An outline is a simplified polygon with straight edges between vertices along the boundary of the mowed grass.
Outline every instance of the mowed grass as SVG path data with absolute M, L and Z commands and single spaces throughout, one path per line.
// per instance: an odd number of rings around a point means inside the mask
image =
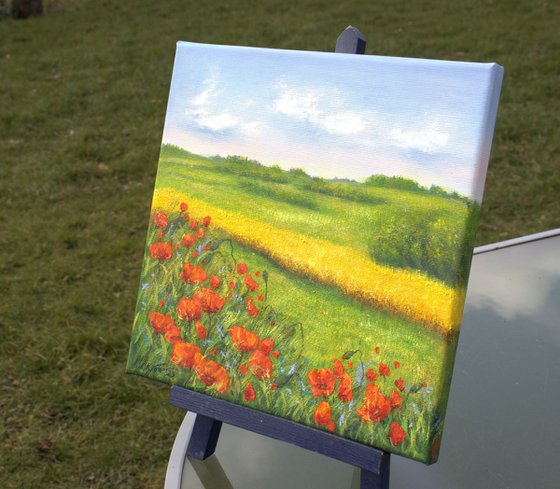
M 79 1 L 65 0 L 48 16 L 26 21 L 0 20 L 0 254 L 0 390 L 0 483 L 5 488 L 124 488 L 162 488 L 167 458 L 183 413 L 167 405 L 168 387 L 124 374 L 168 92 L 176 40 L 295 49 L 332 51 L 337 34 L 350 23 L 358 26 L 368 39 L 367 53 L 386 55 L 497 62 L 506 68 L 477 244 L 487 243 L 560 226 L 560 174 L 557 170 L 560 117 L 557 22 L 560 6 L 557 2 L 430 1 L 349 3 L 301 1 L 159 2 Z

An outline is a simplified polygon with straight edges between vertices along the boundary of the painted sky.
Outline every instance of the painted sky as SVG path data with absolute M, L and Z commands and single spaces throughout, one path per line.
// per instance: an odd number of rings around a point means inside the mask
M 502 69 L 493 64 L 432 61 L 373 56 L 216 46 L 182 42 L 178 45 L 162 142 L 175 144 L 195 153 L 207 155 L 243 155 L 267 165 L 277 164 L 286 169 L 298 167 L 315 176 L 361 180 L 372 174 L 399 175 L 412 178 L 424 185 L 439 185 L 481 201 L 493 130 Z

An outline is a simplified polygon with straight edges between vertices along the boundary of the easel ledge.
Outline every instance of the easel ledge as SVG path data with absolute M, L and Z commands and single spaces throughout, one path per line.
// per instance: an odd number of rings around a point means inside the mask
M 187 452 L 190 457 L 202 460 L 213 454 L 215 448 L 214 437 L 209 437 L 208 432 L 212 430 L 217 441 L 222 422 L 282 441 L 290 443 L 375 473 L 380 473 L 389 469 L 389 453 L 313 428 L 302 425 L 276 416 L 177 386 L 172 386 L 169 401 L 171 405 L 196 413 L 197 417 Z M 209 444 L 214 446 L 209 450 Z
M 221 428 L 222 422 L 319 453 L 360 468 L 360 489 L 388 489 L 390 474 L 390 453 L 352 441 L 327 432 L 303 425 L 269 414 L 177 386 L 172 386 L 169 400 L 170 404 L 197 414 L 186 452 L 189 457 L 199 460 L 204 460 L 213 454 L 216 448 Z M 364 54 L 366 43 L 365 39 L 358 29 L 350 26 L 338 36 L 335 53 Z

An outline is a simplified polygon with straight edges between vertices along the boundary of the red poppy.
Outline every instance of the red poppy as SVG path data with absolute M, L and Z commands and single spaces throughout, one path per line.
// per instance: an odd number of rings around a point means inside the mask
M 173 247 L 175 248 L 173 249 L 178 249 L 179 245 L 179 243 L 175 242 L 177 243 L 174 243 Z
M 183 278 L 185 282 L 195 285 L 205 281 L 207 277 L 205 270 L 201 267 L 196 265 L 192 265 L 187 262 L 183 266 L 183 271 L 180 275 L 180 278 Z
M 188 204 L 184 202 L 183 201 L 180 205 L 180 208 L 181 212 L 186 212 L 188 209 Z
M 253 301 L 252 301 L 251 297 L 247 297 L 246 300 L 246 307 L 248 314 L 252 317 L 256 317 L 259 313 L 259 309 L 255 306 Z
M 224 393 L 227 391 L 230 381 L 230 379 L 225 368 L 215 361 L 204 357 L 202 357 L 195 366 L 195 371 L 200 380 L 207 386 L 213 386 L 218 393 Z
M 274 351 L 270 354 L 276 359 L 278 359 L 280 356 L 280 352 L 278 351 Z
M 178 302 L 177 307 L 177 314 L 180 319 L 185 320 L 191 321 L 200 319 L 202 312 L 202 307 L 199 301 L 193 298 L 182 297 Z
M 245 364 L 241 364 L 238 368 L 239 374 L 240 372 L 243 376 L 247 374 L 249 371 L 246 365 Z
M 190 220 L 190 216 L 187 214 L 184 215 L 184 220 L 185 222 L 189 222 Z
M 347 362 L 347 367 L 348 369 L 352 369 L 353 367 L 353 363 L 351 362 Z
M 230 291 L 227 295 L 227 298 L 231 298 L 232 297 L 232 293 Z
M 391 394 L 391 398 L 390 399 L 391 403 L 391 407 L 395 408 L 401 406 L 402 402 L 402 398 L 398 391 L 394 390 L 393 390 Z
M 201 356 L 200 353 L 200 349 L 196 345 L 189 343 L 178 342 L 174 344 L 172 353 L 171 360 L 178 365 L 185 368 L 190 368 L 198 362 Z
M 201 305 L 204 312 L 215 313 L 220 311 L 223 307 L 226 301 L 226 299 L 215 292 L 211 289 L 205 287 L 201 287 L 194 295 L 194 298 L 199 301 Z
M 394 361 L 394 368 L 397 369 L 400 367 L 400 362 L 398 361 Z
M 382 376 L 390 376 L 390 370 L 388 366 L 384 363 L 381 363 L 379 366 L 379 374 Z
M 219 286 L 221 282 L 221 279 L 218 277 L 214 275 L 211 275 L 209 278 L 209 283 L 212 289 L 217 289 Z
M 217 350 L 214 348 L 213 347 L 210 351 L 211 355 L 216 356 L 217 354 Z
M 376 347 L 375 348 L 375 353 L 378 354 L 380 353 L 380 347 L 378 346 Z
M 198 251 L 194 251 L 191 256 L 194 258 L 198 257 L 199 256 L 199 252 Z
M 157 228 L 165 228 L 168 224 L 168 219 L 167 215 L 163 212 L 159 212 L 154 215 L 154 222 Z
M 211 221 L 211 217 L 209 216 L 205 216 L 203 219 L 203 225 L 206 227 L 208 227 Z
M 150 321 L 150 325 L 156 333 L 162 333 L 166 331 L 170 326 L 176 326 L 171 316 L 161 314 L 157 312 L 150 312 L 149 315 Z
M 266 356 L 267 355 L 271 352 L 274 347 L 274 342 L 275 341 L 270 338 L 264 338 L 266 339 L 262 339 L 259 345 L 259 350 L 263 352 Z
M 165 333 L 165 337 L 166 341 L 173 344 L 181 341 L 181 337 L 179 328 L 174 324 L 173 324 L 166 329 Z
M 172 256 L 172 247 L 171 243 L 167 242 L 158 242 L 150 245 L 149 247 L 149 251 L 152 258 L 157 259 L 162 261 L 170 259 Z
M 274 383 L 273 384 L 272 383 L 270 387 L 271 389 L 272 390 L 276 390 L 278 388 L 278 384 Z
M 238 265 L 237 263 L 237 273 L 240 275 L 247 273 L 248 269 L 247 265 L 243 263 L 239 263 Z
M 402 378 L 398 378 L 400 379 L 395 380 L 394 384 L 400 391 L 404 391 L 405 386 L 405 382 Z
M 252 278 L 250 274 L 245 274 L 244 279 L 244 281 L 249 290 L 254 291 L 258 288 L 258 283 Z
M 190 248 L 196 241 L 196 236 L 190 233 L 188 234 L 183 235 L 182 240 L 182 245 L 187 248 Z
M 197 233 L 197 237 L 198 239 L 202 239 L 203 238 L 205 233 L 204 234 L 204 229 L 202 228 L 200 228 Z
M 324 396 L 327 397 L 333 393 L 335 385 L 335 377 L 333 371 L 328 368 L 323 368 L 319 370 L 314 369 L 309 372 L 308 377 L 308 381 L 310 385 L 313 396 L 318 397 Z
M 335 358 L 333 362 L 334 366 L 334 376 L 339 379 L 341 379 L 345 373 L 344 368 L 341 361 Z
M 428 385 L 427 382 L 423 382 L 422 384 L 425 389 Z
M 210 251 L 211 247 L 210 244 L 208 244 L 204 246 L 203 249 L 205 251 Z
M 269 357 L 259 350 L 251 352 L 248 363 L 249 371 L 254 375 L 261 380 L 269 378 L 272 376 L 273 368 L 272 362 Z
M 230 328 L 229 334 L 234 346 L 236 349 L 245 353 L 253 351 L 257 349 L 259 345 L 259 339 L 258 335 L 253 332 L 248 330 L 241 326 L 235 326 Z
M 160 230 L 159 232 L 158 230 L 157 237 L 160 239 L 164 238 L 163 237 L 163 231 Z
M 439 451 L 440 443 L 440 438 L 436 438 L 433 443 L 432 445 L 431 452 L 432 459 L 435 459 L 437 456 Z
M 262 302 L 264 298 L 262 294 L 261 294 L 257 296 L 258 301 Z
M 206 339 L 207 334 L 207 330 L 204 326 L 201 321 L 196 321 L 195 326 L 195 330 L 198 337 L 202 340 Z
M 378 374 L 371 368 L 366 371 L 366 379 L 372 382 L 378 379 Z
M 352 386 L 352 382 L 351 378 L 349 374 L 345 373 L 340 381 L 338 388 L 337 397 L 343 402 L 348 402 L 352 400 L 353 396 Z
M 162 299 L 159 304 L 160 307 L 164 307 L 165 305 L 165 301 L 166 300 Z
M 228 285 L 228 286 L 232 291 L 235 287 L 235 285 L 233 281 L 230 281 Z
M 199 224 L 197 220 L 193 220 L 192 222 L 191 220 L 190 227 L 192 230 L 196 230 L 198 226 L 198 224 Z
M 335 426 L 332 419 L 332 415 L 330 405 L 325 401 L 321 401 L 315 410 L 313 415 L 313 419 L 316 424 L 320 426 L 324 426 L 330 431 L 334 431 Z
M 392 444 L 396 446 L 400 445 L 404 441 L 406 434 L 399 424 L 395 421 L 391 423 L 389 433 L 389 438 Z
M 390 414 L 391 408 L 390 400 L 382 394 L 379 388 L 376 384 L 368 384 L 366 387 L 366 394 L 363 406 L 358 409 L 357 413 L 361 418 L 363 422 L 371 421 L 374 422 L 381 422 Z
M 250 402 L 254 400 L 255 398 L 255 392 L 253 387 L 252 384 L 248 384 L 245 389 L 244 392 L 244 397 L 245 401 Z

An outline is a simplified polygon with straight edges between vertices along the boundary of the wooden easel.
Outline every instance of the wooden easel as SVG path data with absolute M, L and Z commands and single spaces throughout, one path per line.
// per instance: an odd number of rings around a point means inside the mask
M 187 449 L 187 456 L 199 460 L 204 460 L 213 454 L 216 448 L 221 428 L 223 422 L 272 438 L 283 441 L 314 451 L 360 468 L 360 489 L 389 489 L 390 454 L 386 452 L 316 429 L 246 407 L 176 386 L 172 386 L 169 402 L 175 406 L 197 414 Z M 366 43 L 365 39 L 358 29 L 350 26 L 338 36 L 335 52 L 350 54 L 364 54 Z

